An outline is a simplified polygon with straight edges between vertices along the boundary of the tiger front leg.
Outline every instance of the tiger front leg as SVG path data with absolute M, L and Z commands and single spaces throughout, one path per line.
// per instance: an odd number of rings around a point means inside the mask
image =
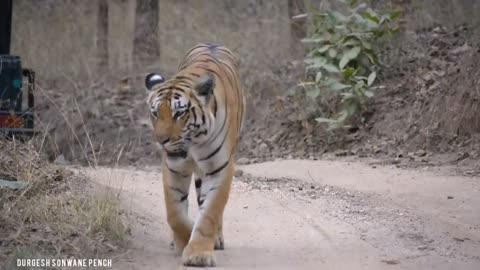
M 201 177 L 199 176 L 204 174 L 198 172 L 198 169 L 195 173 L 195 185 L 197 197 L 197 203 L 199 208 L 203 210 L 203 205 L 205 198 L 201 191 L 203 179 L 204 177 L 205 176 Z M 220 222 L 218 226 L 215 241 L 214 250 L 224 250 L 223 224 L 222 226 L 223 220 L 223 212 L 219 219 Z
M 181 172 L 170 169 L 165 162 L 162 170 L 163 178 L 164 197 L 167 215 L 167 221 L 173 232 L 173 245 L 178 252 L 181 253 L 187 244 L 189 240 L 192 231 L 193 225 L 188 215 L 188 194 L 191 181 L 191 172 Z
M 204 267 L 215 266 L 214 249 L 221 236 L 221 242 L 223 248 L 223 234 L 219 235 L 222 231 L 223 217 L 223 212 L 229 196 L 234 170 L 233 160 L 230 160 L 228 164 L 221 170 L 214 174 L 206 174 L 202 181 L 201 193 L 199 203 L 200 210 L 195 222 L 190 239 L 183 252 L 182 259 L 184 265 L 189 266 L 197 266 Z

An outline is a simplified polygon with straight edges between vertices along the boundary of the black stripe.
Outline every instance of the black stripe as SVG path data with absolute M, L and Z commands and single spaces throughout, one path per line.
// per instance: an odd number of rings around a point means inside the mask
M 180 188 L 174 187 L 171 186 L 170 189 L 179 193 L 183 195 L 182 196 L 185 194 L 189 194 L 187 193 L 186 193 L 182 190 Z
M 170 89 L 177 90 L 183 93 L 185 93 L 185 89 L 182 88 L 174 85 L 173 85 L 169 87 Z
M 227 104 L 225 102 L 225 116 L 224 120 L 222 124 L 222 126 L 218 133 L 216 134 L 209 140 L 200 145 L 199 147 L 203 147 L 203 146 L 216 140 L 218 137 L 223 131 L 227 122 L 228 110 Z
M 200 131 L 195 134 L 194 137 L 197 138 L 202 135 L 205 135 L 209 132 L 206 130 L 202 130 L 204 131 Z
M 183 87 L 189 88 L 192 86 L 184 82 L 180 82 L 182 83 L 178 83 L 177 85 Z
M 201 75 L 193 72 L 190 72 L 189 75 L 199 78 L 200 76 Z
M 180 202 L 184 202 L 188 197 L 188 193 L 186 194 L 180 198 Z
M 197 199 L 197 202 L 200 207 L 201 206 L 203 206 L 201 205 L 205 202 L 204 201 L 202 198 L 201 200 L 199 196 Z
M 196 179 L 195 182 L 195 188 L 201 188 L 202 183 L 202 179 Z
M 184 76 L 180 75 L 179 75 L 174 78 L 177 80 L 184 80 L 191 81 L 193 80 L 189 77 Z
M 194 106 L 193 108 L 192 106 L 191 111 L 193 115 L 193 119 L 196 124 L 197 121 L 197 116 L 196 111 Z
M 213 103 L 214 108 L 213 113 L 215 118 L 216 116 L 218 107 L 217 109 L 217 101 L 215 96 L 213 96 L 214 100 L 213 98 L 214 101 L 214 105 Z
M 224 144 L 226 140 L 227 136 L 224 136 L 224 138 L 220 145 L 211 153 L 207 156 L 203 158 L 200 158 L 199 161 L 203 161 L 209 159 L 219 152 L 222 147 Z
M 166 164 L 167 169 L 171 172 L 179 175 L 183 177 L 187 177 L 190 175 L 188 174 L 184 174 L 178 171 L 172 169 Z
M 227 160 L 225 163 L 218 168 L 212 171 L 213 172 L 206 173 L 206 176 L 211 176 L 216 174 L 222 170 L 228 165 L 230 160 Z

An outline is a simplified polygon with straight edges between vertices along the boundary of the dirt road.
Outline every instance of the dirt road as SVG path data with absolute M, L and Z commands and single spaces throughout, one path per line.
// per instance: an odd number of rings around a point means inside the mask
M 458 269 L 480 269 L 480 179 L 446 176 L 441 172 L 418 170 L 414 171 L 342 161 L 296 161 L 292 160 L 257 164 L 240 167 L 244 172 L 243 176 L 235 179 L 230 200 L 225 213 L 225 250 L 216 252 L 218 269 Z M 88 172 L 97 182 L 123 188 L 122 196 L 125 207 L 132 211 L 136 217 L 133 221 L 133 250 L 124 258 L 114 261 L 117 269 L 185 269 L 170 247 L 171 235 L 166 221 L 160 172 L 154 168 L 150 170 L 100 169 Z M 197 212 L 193 195 L 190 199 L 191 216 Z

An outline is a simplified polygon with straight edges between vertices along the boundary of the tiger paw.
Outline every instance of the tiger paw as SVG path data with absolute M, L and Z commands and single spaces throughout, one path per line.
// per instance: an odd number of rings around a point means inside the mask
M 181 255 L 184 249 L 187 244 L 187 242 L 179 239 L 175 239 L 170 242 L 170 248 L 176 252 L 176 254 Z
M 183 252 L 182 259 L 182 261 L 184 266 L 206 267 L 214 267 L 216 264 L 216 262 L 213 251 L 203 251 L 195 252 L 190 246 L 186 246 Z
M 223 237 L 219 236 L 217 236 L 215 242 L 214 249 L 217 250 L 224 250 L 224 241 Z

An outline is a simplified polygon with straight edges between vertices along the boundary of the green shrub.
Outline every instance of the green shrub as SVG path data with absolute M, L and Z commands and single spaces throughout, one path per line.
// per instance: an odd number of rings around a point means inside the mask
M 307 38 L 301 41 L 309 45 L 309 51 L 305 58 L 306 70 L 309 75 L 309 80 L 300 84 L 305 90 L 307 95 L 315 100 L 325 98 L 327 93 L 333 93 L 336 101 L 334 112 L 315 119 L 321 123 L 327 123 L 330 130 L 342 127 L 349 127 L 361 125 L 365 120 L 363 115 L 366 110 L 367 100 L 374 96 L 374 90 L 382 88 L 382 86 L 375 85 L 377 74 L 382 65 L 379 59 L 379 45 L 384 38 L 391 35 L 397 31 L 398 27 L 395 21 L 400 15 L 398 11 L 387 12 L 375 11 L 363 4 L 358 5 L 353 1 L 346 1 L 336 0 L 348 11 L 344 13 L 337 10 L 321 11 L 316 11 L 309 15 L 313 27 L 313 33 Z

